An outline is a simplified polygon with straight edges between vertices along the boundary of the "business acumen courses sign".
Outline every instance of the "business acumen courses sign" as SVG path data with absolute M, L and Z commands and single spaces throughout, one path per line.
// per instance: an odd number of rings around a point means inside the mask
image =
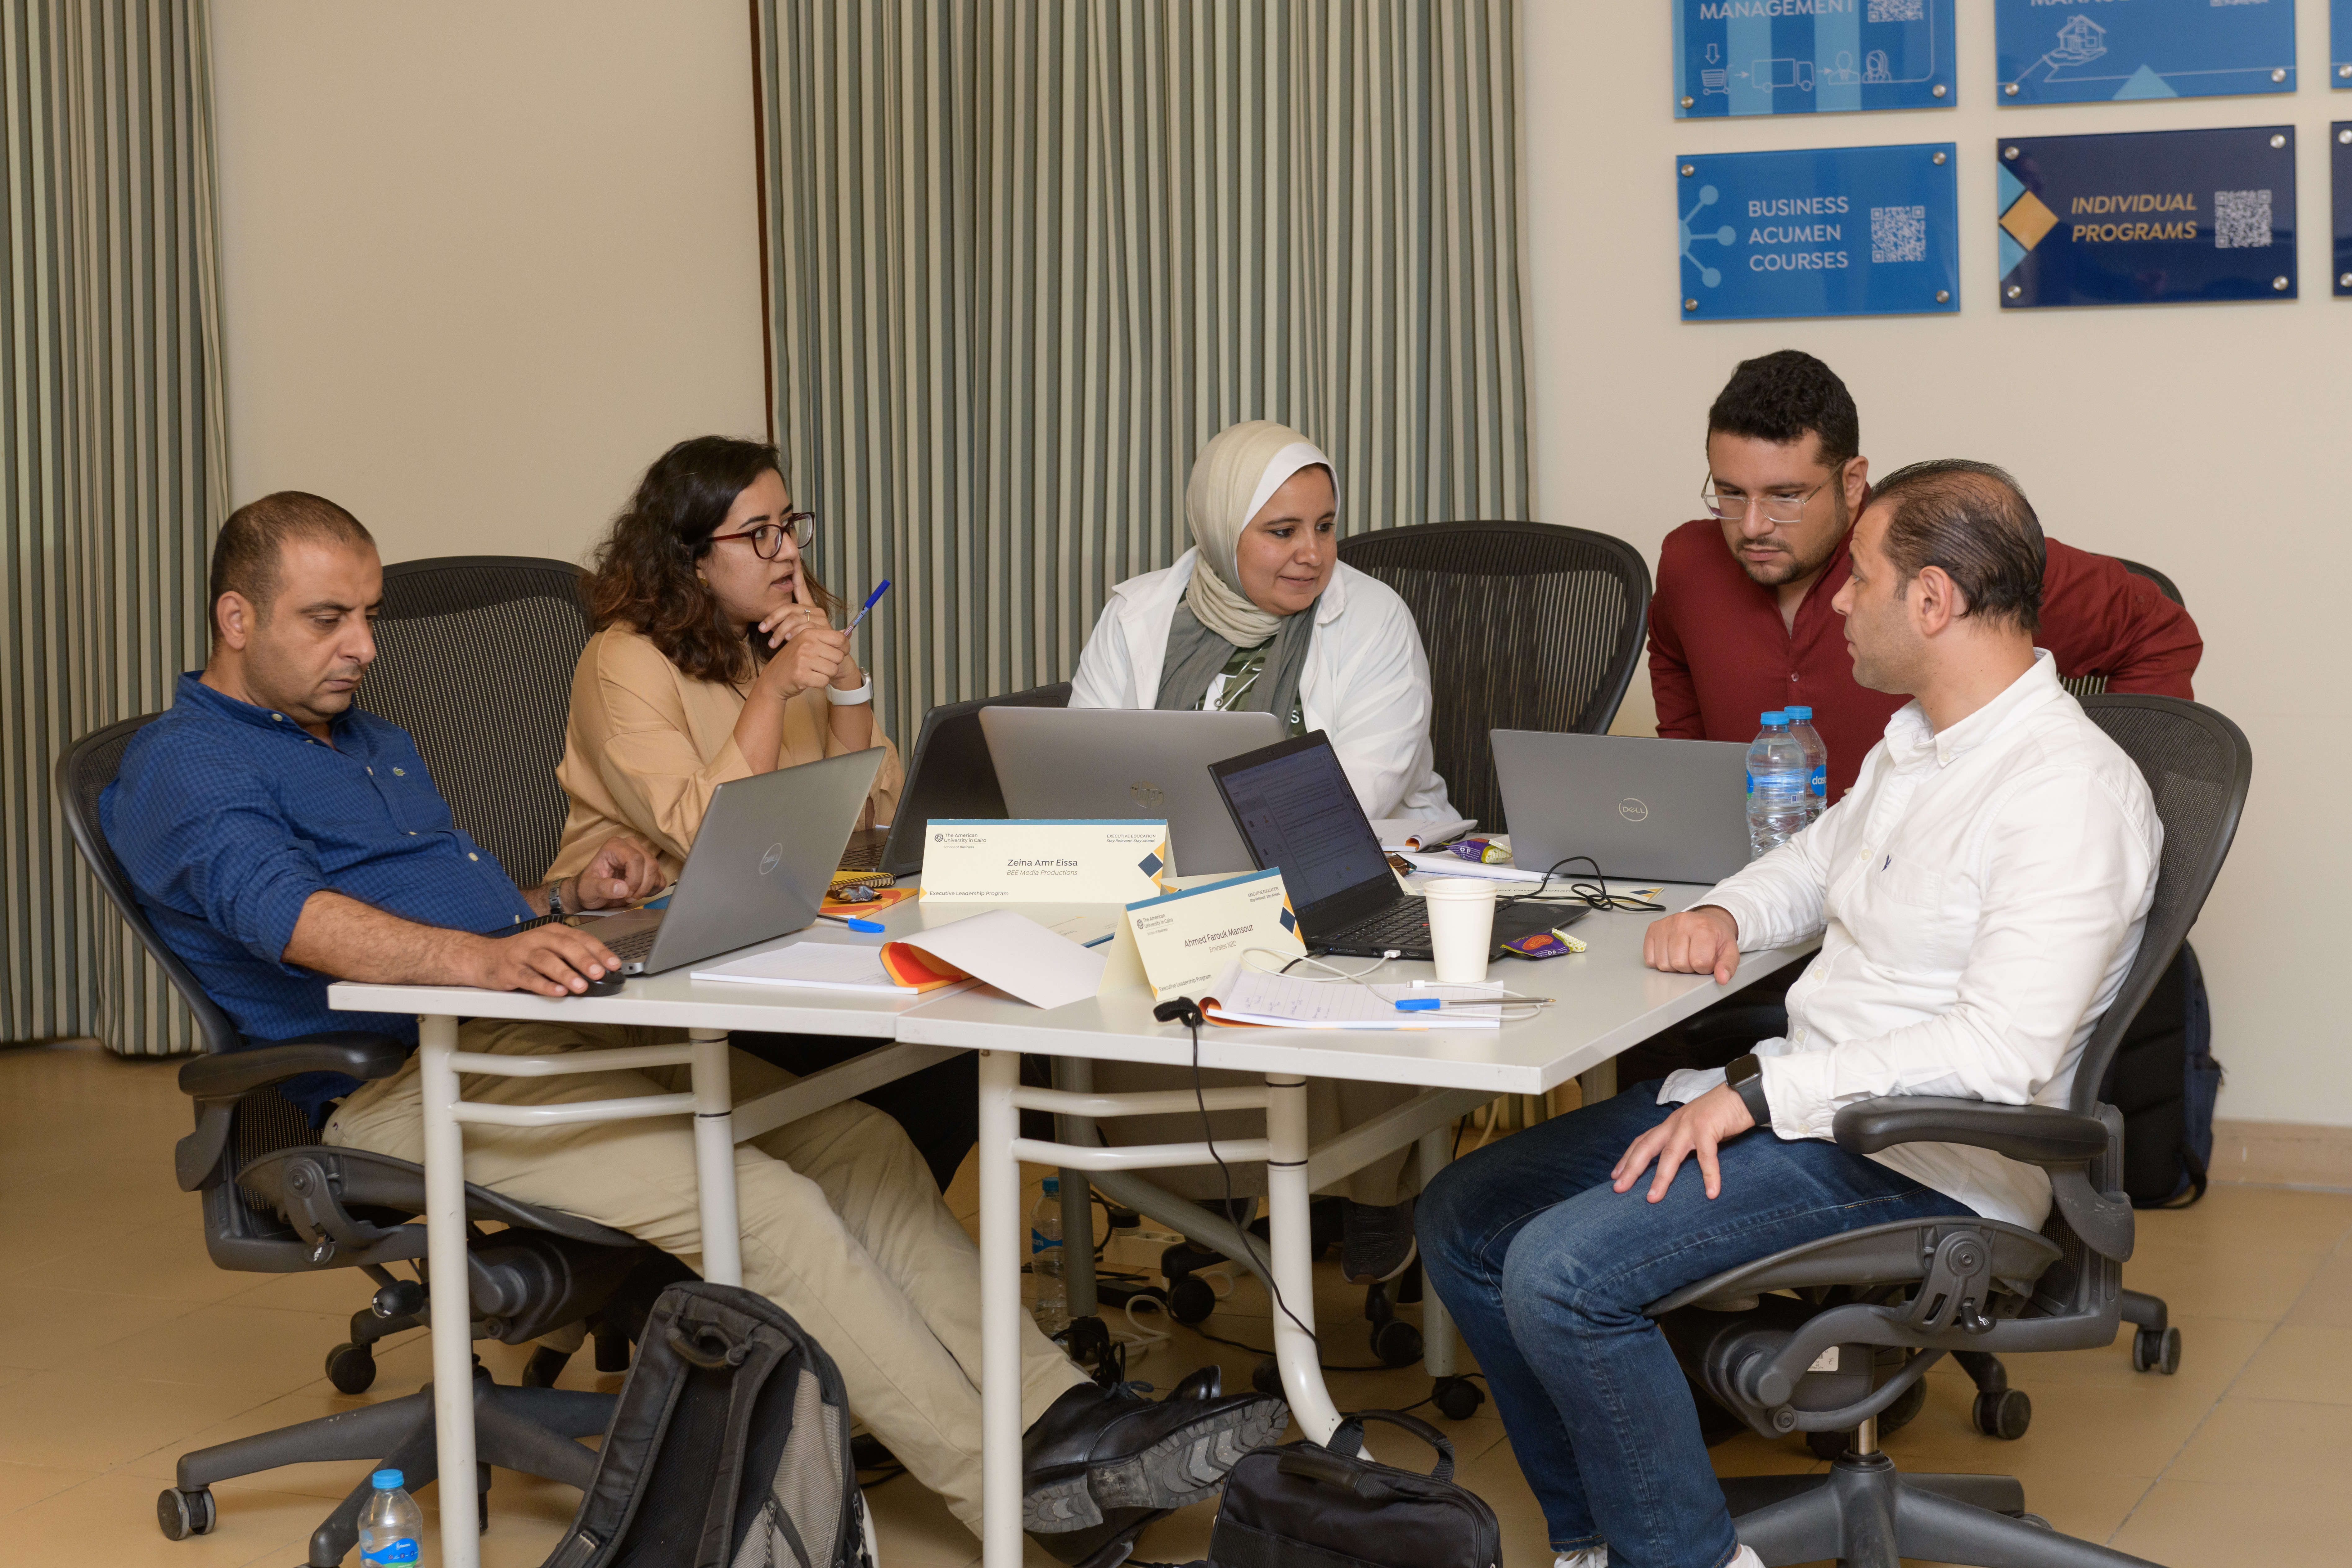
M 1951 312 L 1958 310 L 1956 149 L 1947 143 L 1778 153 L 1695 155 L 1677 160 L 1680 313 L 1690 321 L 1845 315 Z

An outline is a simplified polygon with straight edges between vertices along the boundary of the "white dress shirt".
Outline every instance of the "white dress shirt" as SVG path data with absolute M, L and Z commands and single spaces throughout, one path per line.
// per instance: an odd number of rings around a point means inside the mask
M 1734 915 L 1742 950 L 1771 949 L 1822 931 L 1820 954 L 1787 994 L 1790 1035 L 1757 1045 L 1774 1131 L 1785 1139 L 1829 1139 L 1839 1107 L 1873 1097 L 1918 1095 L 2064 1107 L 2084 1046 L 2131 967 L 2153 896 L 2162 830 L 2140 771 L 2060 687 L 2050 654 L 2037 649 L 2033 666 L 1988 705 L 1937 734 L 1916 701 L 1895 713 L 1851 792 L 1790 842 L 1722 882 L 1704 899 Z M 1964 1145 L 1912 1143 L 1870 1156 L 1987 1216 L 2038 1229 L 2050 1208 L 2050 1182 L 2040 1169 Z M 1660 1101 L 1692 1100 L 1723 1077 L 1685 1069 L 1667 1081 Z

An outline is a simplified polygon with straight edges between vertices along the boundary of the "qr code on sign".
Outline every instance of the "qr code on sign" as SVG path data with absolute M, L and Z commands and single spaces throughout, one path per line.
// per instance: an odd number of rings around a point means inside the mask
M 1924 205 L 1872 208 L 1871 213 L 1872 261 L 1876 264 L 1925 261 L 1927 239 Z
M 2272 215 L 2272 191 L 2266 190 L 2219 191 L 2213 194 L 2216 248 L 2265 248 L 2273 243 Z
M 1924 20 L 1924 0 L 1868 0 L 1867 21 L 1873 24 Z

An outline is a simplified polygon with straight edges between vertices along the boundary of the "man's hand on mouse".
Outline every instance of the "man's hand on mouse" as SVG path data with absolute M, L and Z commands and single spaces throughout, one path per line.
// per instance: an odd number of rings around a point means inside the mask
M 1727 910 L 1715 905 L 1702 905 L 1690 910 L 1654 921 L 1646 930 L 1643 943 L 1643 963 L 1650 967 L 1667 972 L 1701 973 L 1711 973 L 1718 984 L 1727 984 L 1735 973 L 1740 959 L 1736 919 Z
M 620 962 L 608 947 L 583 931 L 556 922 L 503 937 L 472 938 L 471 972 L 464 983 L 486 989 L 527 991 L 552 998 L 585 994 L 591 981 L 619 973 Z

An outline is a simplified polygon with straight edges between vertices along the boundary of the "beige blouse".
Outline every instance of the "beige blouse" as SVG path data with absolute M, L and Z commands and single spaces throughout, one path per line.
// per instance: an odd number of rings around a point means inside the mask
M 667 878 L 676 879 L 717 786 L 753 773 L 732 734 L 747 693 L 727 683 L 689 679 L 647 638 L 631 629 L 614 626 L 591 637 L 575 668 L 564 752 L 557 775 L 572 802 L 561 845 L 547 877 L 553 881 L 578 872 L 604 841 L 622 833 L 636 836 L 655 850 Z M 794 765 L 845 752 L 830 728 L 830 704 L 823 690 L 810 689 L 786 702 L 780 766 Z M 869 796 L 877 824 L 891 820 L 903 782 L 898 753 L 877 729 L 879 743 L 887 752 Z

